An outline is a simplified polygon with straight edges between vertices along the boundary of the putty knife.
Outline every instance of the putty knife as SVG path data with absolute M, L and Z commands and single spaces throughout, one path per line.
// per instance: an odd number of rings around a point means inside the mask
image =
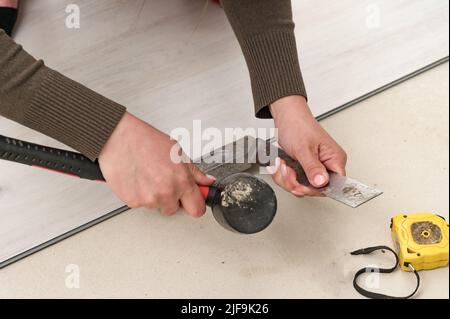
M 286 161 L 287 165 L 295 170 L 299 182 L 304 185 L 311 186 L 304 171 L 298 162 L 287 155 L 288 154 L 272 143 L 272 139 L 265 141 L 261 139 L 256 139 L 250 136 L 246 136 L 215 150 L 203 157 L 197 165 L 204 171 L 219 178 L 241 171 L 245 171 L 251 168 L 255 165 L 262 167 L 273 165 L 277 156 Z M 320 191 L 326 196 L 349 206 L 355 208 L 384 193 L 373 186 L 369 186 L 349 177 L 341 176 L 333 172 L 329 172 L 330 181 L 328 185 Z

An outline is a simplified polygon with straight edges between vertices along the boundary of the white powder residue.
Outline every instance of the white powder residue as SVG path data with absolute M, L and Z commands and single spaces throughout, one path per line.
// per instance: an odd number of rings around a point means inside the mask
M 234 205 L 241 206 L 241 202 L 247 202 L 252 199 L 251 195 L 253 190 L 250 184 L 239 181 L 239 182 L 228 185 L 224 189 L 221 194 L 222 202 L 222 206 L 227 207 L 230 205 Z

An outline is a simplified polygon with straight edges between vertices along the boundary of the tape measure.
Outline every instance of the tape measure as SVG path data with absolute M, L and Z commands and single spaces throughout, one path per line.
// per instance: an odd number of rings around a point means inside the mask
M 353 255 L 359 255 L 370 254 L 375 251 L 380 250 L 385 250 L 389 251 L 394 255 L 396 260 L 395 265 L 391 268 L 365 267 L 357 272 L 354 277 L 353 284 L 355 289 L 361 294 L 369 298 L 380 299 L 406 299 L 411 297 L 417 292 L 420 285 L 420 279 L 418 271 L 438 268 L 448 266 L 449 256 L 449 225 L 443 217 L 432 213 L 418 213 L 414 214 L 399 214 L 391 219 L 391 226 L 392 237 L 398 253 L 389 247 L 385 246 L 378 246 L 361 249 L 350 253 Z M 398 266 L 405 271 L 413 272 L 416 278 L 417 282 L 415 290 L 409 295 L 404 297 L 397 297 L 371 292 L 361 287 L 358 283 L 358 277 L 363 274 L 376 272 L 381 273 L 391 273 L 396 270 Z
M 392 218 L 391 223 L 392 237 L 398 252 L 399 252 L 400 268 L 406 271 L 411 271 L 411 267 L 418 271 L 421 270 L 433 269 L 447 266 L 449 261 L 449 225 L 444 218 L 432 213 L 418 213 L 416 214 L 400 214 Z

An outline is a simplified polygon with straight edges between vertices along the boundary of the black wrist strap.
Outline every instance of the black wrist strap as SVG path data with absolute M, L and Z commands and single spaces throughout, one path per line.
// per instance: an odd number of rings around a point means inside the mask
M 385 246 L 376 246 L 358 250 L 350 253 L 353 255 L 361 255 L 370 254 L 375 251 L 380 250 L 386 250 L 391 252 L 395 257 L 396 261 L 395 265 L 391 268 L 386 268 L 366 267 L 361 269 L 356 273 L 354 277 L 353 284 L 354 288 L 362 295 L 369 298 L 376 299 L 407 299 L 411 297 L 418 291 L 420 284 L 420 278 L 418 272 L 409 264 L 417 280 L 417 284 L 415 289 L 410 295 L 403 297 L 398 297 L 392 296 L 371 292 L 363 288 L 358 284 L 357 280 L 360 275 L 367 273 L 373 273 L 377 272 L 382 273 L 392 273 L 398 267 L 399 263 L 399 258 L 396 252 L 389 247 Z

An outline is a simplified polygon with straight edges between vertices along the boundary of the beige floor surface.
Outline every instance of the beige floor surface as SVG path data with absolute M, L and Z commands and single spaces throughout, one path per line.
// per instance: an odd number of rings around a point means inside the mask
M 139 297 L 178 297 L 187 298 L 202 297 L 347 298 L 361 297 L 352 289 L 352 274 L 366 264 L 388 265 L 393 261 L 380 254 L 368 257 L 353 257 L 348 254 L 351 250 L 377 244 L 392 245 L 389 232 L 389 218 L 397 213 L 432 211 L 449 218 L 449 67 L 447 63 L 408 81 L 323 121 L 324 125 L 349 152 L 348 172 L 351 176 L 376 185 L 385 191 L 384 195 L 357 209 L 352 209 L 328 199 L 297 199 L 279 190 L 279 214 L 271 227 L 261 234 L 252 236 L 239 236 L 221 229 L 209 214 L 200 220 L 193 220 L 181 214 L 173 218 L 165 218 L 153 211 L 135 210 L 120 215 L 0 271 L 0 298 L 19 297 Z M 449 298 L 449 269 L 445 268 L 421 273 L 423 283 L 417 298 Z M 413 288 L 414 280 L 411 274 L 399 271 L 392 275 L 380 278 L 380 291 L 404 295 Z M 80 271 L 80 289 L 67 289 L 67 265 L 77 265 Z

